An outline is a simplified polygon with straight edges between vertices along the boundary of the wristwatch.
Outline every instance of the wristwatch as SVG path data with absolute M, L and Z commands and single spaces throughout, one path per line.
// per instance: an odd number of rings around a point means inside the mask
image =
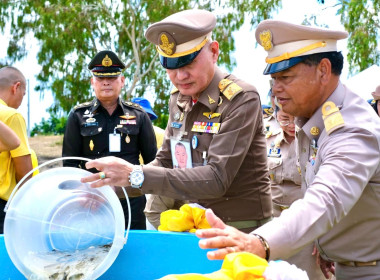
M 135 165 L 129 176 L 129 180 L 131 184 L 132 188 L 139 188 L 141 187 L 143 182 L 144 182 L 144 176 L 142 168 L 140 165 Z

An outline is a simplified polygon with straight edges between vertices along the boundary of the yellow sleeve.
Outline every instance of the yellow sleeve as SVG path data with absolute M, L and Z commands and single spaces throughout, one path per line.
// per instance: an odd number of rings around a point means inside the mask
M 6 123 L 12 130 L 16 133 L 20 140 L 20 145 L 19 147 L 15 149 L 10 151 L 11 157 L 18 157 L 31 154 L 29 147 L 25 121 L 21 114 L 20 113 L 16 113 L 9 118 Z

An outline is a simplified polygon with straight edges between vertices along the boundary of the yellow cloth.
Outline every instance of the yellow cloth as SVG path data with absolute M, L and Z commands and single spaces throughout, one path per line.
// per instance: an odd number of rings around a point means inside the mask
M 32 165 L 33 169 L 37 167 L 38 165 L 38 159 L 36 154 L 34 150 L 30 148 L 31 153 Z M 37 176 L 35 175 L 39 174 L 39 170 L 37 169 L 34 171 L 32 176 Z
M 0 198 L 7 201 L 10 195 L 17 183 L 16 180 L 16 171 L 13 162 L 12 158 L 23 156 L 31 154 L 29 147 L 27 134 L 25 121 L 21 114 L 17 112 L 17 110 L 8 106 L 4 101 L 0 99 L 0 120 L 10 127 L 17 135 L 19 138 L 21 143 L 19 147 L 13 150 L 9 151 L 5 151 L 0 153 Z
M 185 231 L 194 232 L 198 229 L 210 228 L 210 226 L 206 219 L 205 214 L 205 209 L 200 208 L 191 206 L 189 204 L 185 204 L 178 210 L 168 210 L 161 213 L 160 222 L 161 223 L 157 230 L 166 231 L 170 231 L 181 232 Z
M 268 262 L 264 259 L 257 256 L 253 254 L 245 252 L 239 252 L 237 253 L 233 253 L 226 255 L 224 260 L 222 266 L 221 270 L 208 274 L 198 274 L 194 273 L 175 275 L 167 275 L 159 280 L 264 280 L 263 274 L 268 266 Z

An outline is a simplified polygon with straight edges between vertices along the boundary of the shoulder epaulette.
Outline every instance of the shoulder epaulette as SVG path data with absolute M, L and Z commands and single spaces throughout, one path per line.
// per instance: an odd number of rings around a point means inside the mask
M 141 110 L 145 110 L 138 104 L 133 102 L 127 101 L 122 100 L 122 103 L 127 106 L 134 108 L 140 109 Z
M 242 92 L 242 88 L 238 85 L 232 81 L 228 79 L 224 79 L 219 82 L 219 88 L 220 90 L 225 96 L 228 100 L 231 100 L 240 93 Z
M 173 94 L 179 91 L 176 87 L 173 86 L 172 90 L 171 90 L 170 94 Z
M 76 110 L 81 108 L 88 107 L 92 105 L 92 101 L 87 102 L 83 103 L 82 103 L 75 106 L 74 107 L 73 109 Z
M 324 123 L 326 131 L 328 135 L 334 131 L 344 126 L 345 125 L 344 120 L 341 114 L 339 109 L 335 104 L 335 103 L 331 101 L 328 101 L 323 104 L 322 109 L 322 116 Z

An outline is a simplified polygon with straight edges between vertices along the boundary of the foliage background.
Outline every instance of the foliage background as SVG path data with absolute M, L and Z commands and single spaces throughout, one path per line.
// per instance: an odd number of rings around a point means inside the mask
M 235 50 L 235 46 L 232 33 L 240 28 L 248 20 L 253 28 L 263 19 L 270 18 L 272 13 L 281 8 L 282 0 L 259 1 L 255 0 L 94 0 L 80 0 L 76 1 L 62 0 L 1 0 L 0 5 L 0 31 L 4 32 L 6 25 L 10 24 L 12 37 L 7 48 L 7 57 L 0 61 L 2 65 L 11 64 L 24 58 L 30 48 L 30 36 L 34 36 L 39 41 L 39 50 L 37 56 L 38 63 L 42 68 L 37 77 L 38 84 L 35 90 L 41 92 L 51 91 L 55 101 L 49 109 L 51 116 L 50 120 L 43 120 L 35 129 L 41 133 L 47 126 L 54 127 L 61 115 L 68 113 L 74 105 L 91 99 L 90 76 L 87 65 L 96 52 L 103 49 L 112 49 L 126 62 L 127 68 L 125 72 L 127 85 L 122 94 L 125 100 L 136 96 L 151 95 L 155 101 L 154 108 L 159 117 L 155 124 L 165 128 L 167 120 L 167 104 L 171 85 L 158 61 L 155 49 L 143 36 L 147 26 L 177 11 L 192 8 L 200 8 L 212 11 L 218 16 L 215 38 L 220 42 L 221 54 L 218 62 L 228 70 L 234 69 L 236 63 L 230 54 Z M 380 0 L 314 0 L 327 8 L 338 7 L 338 16 L 350 35 L 348 42 L 348 60 L 351 72 L 361 71 L 374 64 L 380 64 L 380 57 L 378 44 L 380 25 Z M 319 24 L 316 17 L 305 18 L 304 24 Z

